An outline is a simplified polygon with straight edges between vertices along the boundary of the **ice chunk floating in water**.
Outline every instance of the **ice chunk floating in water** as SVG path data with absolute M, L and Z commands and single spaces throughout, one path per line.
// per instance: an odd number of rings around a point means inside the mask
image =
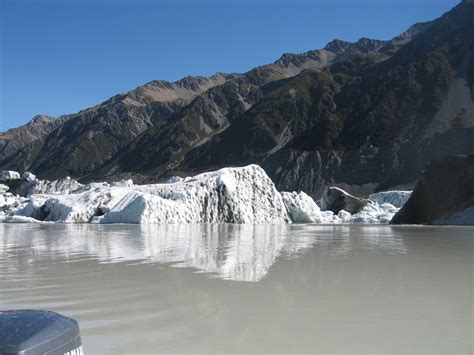
M 369 200 L 376 202 L 380 204 L 388 203 L 392 205 L 397 208 L 401 208 L 407 202 L 411 195 L 412 191 L 383 191 L 385 192 L 380 192 L 373 194 L 369 196 Z
M 278 192 L 273 182 L 257 164 L 238 168 L 226 168 L 181 179 L 171 179 L 168 183 L 145 185 L 134 185 L 130 179 L 110 184 L 105 182 L 83 185 L 70 178 L 50 182 L 33 178 L 23 179 L 23 183 L 13 185 L 14 191 L 7 190 L 8 185 L 0 190 L 0 222 L 52 222 L 75 223 L 98 223 L 102 224 L 117 223 L 151 224 L 184 223 L 315 223 L 333 224 L 342 223 L 388 223 L 399 208 L 385 202 L 391 201 L 402 206 L 400 195 L 407 192 L 391 192 L 384 198 L 378 196 L 358 213 L 353 215 L 343 210 L 336 215 L 329 211 L 322 211 L 311 197 L 302 192 Z M 8 171 L 8 176 L 16 175 Z
M 336 216 L 330 211 L 322 211 L 310 196 L 303 192 L 298 193 L 294 192 L 291 193 L 287 192 L 282 192 L 282 196 L 291 218 L 293 222 L 304 223 L 335 223 L 338 221 Z
M 4 208 L 2 219 L 7 222 L 29 218 L 47 221 L 73 223 L 173 223 L 285 223 L 290 222 L 282 197 L 264 171 L 257 164 L 239 168 L 227 168 L 187 178 L 183 180 L 165 184 L 141 185 L 134 185 L 130 182 L 117 184 L 97 183 L 84 186 L 80 185 L 73 191 L 65 191 L 61 194 L 44 193 L 31 195 L 27 198 L 17 197 L 15 201 Z M 42 204 L 37 202 L 43 200 Z

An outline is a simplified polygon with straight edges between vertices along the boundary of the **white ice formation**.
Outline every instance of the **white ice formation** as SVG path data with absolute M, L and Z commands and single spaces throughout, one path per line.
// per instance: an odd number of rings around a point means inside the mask
M 34 181 L 36 180 L 36 176 L 33 174 L 27 171 L 25 171 L 21 176 L 21 178 L 27 181 L 32 182 L 30 181 Z
M 103 183 L 95 183 L 83 186 L 69 179 L 67 184 L 53 182 L 35 187 L 42 193 L 35 193 L 26 198 L 17 197 L 17 203 L 4 208 L 3 221 L 25 220 L 30 218 L 48 221 L 72 223 L 142 223 L 147 224 L 156 223 L 160 224 L 169 223 L 286 223 L 290 221 L 282 198 L 271 180 L 258 165 L 250 165 L 242 168 L 226 168 L 216 171 L 202 174 L 172 183 L 148 185 L 135 185 L 130 181 L 111 184 Z M 77 187 L 71 191 L 71 186 Z
M 41 194 L 49 194 L 56 195 L 65 194 L 69 194 L 84 186 L 69 176 L 65 178 L 52 181 L 34 179 L 29 186 L 29 190 L 26 195 Z
M 293 222 L 302 223 L 321 223 L 328 224 L 337 223 L 336 216 L 330 211 L 322 211 L 310 196 L 303 192 L 298 193 L 294 192 L 282 192 L 283 199 L 287 208 L 289 214 Z
M 412 191 L 385 191 L 381 192 L 375 193 L 369 196 L 369 200 L 376 202 L 379 204 L 389 203 L 390 204 L 397 208 L 400 208 L 407 202 L 411 195 Z
M 303 192 L 278 192 L 271 180 L 257 164 L 236 168 L 226 168 L 185 178 L 174 178 L 163 184 L 134 185 L 132 180 L 124 180 L 112 183 L 94 183 L 83 185 L 70 178 L 52 181 L 40 180 L 32 174 L 23 174 L 24 186 L 14 187 L 22 191 L 22 197 L 15 195 L 6 187 L 0 186 L 0 222 L 52 222 L 75 223 L 130 223 L 153 224 L 204 223 L 238 223 L 243 224 L 272 223 L 309 223 L 332 224 L 359 223 L 388 223 L 409 193 L 405 191 L 398 191 L 375 194 L 370 203 L 354 216 L 343 210 L 336 215 L 329 211 L 322 211 L 311 197 Z M 20 175 L 14 172 L 3 172 L 1 176 L 15 177 Z
M 0 182 L 4 182 L 12 180 L 16 180 L 20 179 L 20 175 L 19 173 L 15 171 L 5 170 L 0 173 Z
M 294 192 L 290 193 L 284 191 L 282 194 L 289 213 L 293 222 L 300 223 L 346 224 L 388 224 L 399 208 L 389 203 L 385 202 L 380 203 L 376 200 L 368 199 L 372 202 L 361 209 L 358 213 L 351 215 L 348 211 L 341 210 L 337 215 L 330 211 L 325 211 L 321 210 L 311 197 L 302 192 L 298 193 Z M 397 198 L 398 194 L 404 195 L 411 192 L 403 191 L 391 191 L 386 193 L 393 201 L 401 200 L 401 197 Z

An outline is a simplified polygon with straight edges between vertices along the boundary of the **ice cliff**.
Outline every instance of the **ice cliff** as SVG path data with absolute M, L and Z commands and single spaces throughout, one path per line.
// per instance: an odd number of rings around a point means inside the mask
M 32 174 L 21 174 L 9 171 L 2 175 L 2 184 L 0 188 L 0 222 L 40 222 L 87 223 L 139 223 L 143 224 L 212 223 L 239 223 L 243 224 L 274 223 L 388 223 L 399 207 L 387 202 L 399 203 L 408 192 L 387 192 L 381 197 L 377 195 L 357 213 L 352 214 L 342 209 L 336 214 L 330 211 L 322 211 L 312 198 L 303 192 L 278 192 L 273 182 L 257 164 L 236 168 L 226 168 L 181 179 L 170 179 L 167 183 L 147 185 L 134 185 L 131 179 L 113 183 L 94 183 L 83 185 L 70 178 L 54 181 L 39 180 Z

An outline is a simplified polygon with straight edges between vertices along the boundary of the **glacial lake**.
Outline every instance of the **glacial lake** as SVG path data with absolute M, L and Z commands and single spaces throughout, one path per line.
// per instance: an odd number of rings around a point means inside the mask
M 470 354 L 473 350 L 473 289 L 474 227 L 444 227 L 352 225 L 180 225 L 150 226 L 130 225 L 0 224 L 0 309 L 44 309 L 56 311 L 79 321 L 85 354 L 122 353 L 256 352 L 303 353 L 415 353 Z

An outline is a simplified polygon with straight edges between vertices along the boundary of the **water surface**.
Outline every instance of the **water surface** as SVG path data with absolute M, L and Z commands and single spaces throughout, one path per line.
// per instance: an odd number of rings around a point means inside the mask
M 86 353 L 167 352 L 229 352 L 412 353 L 451 353 L 470 354 L 473 350 L 473 275 L 474 227 L 341 226 L 301 225 L 184 225 L 152 226 L 126 225 L 26 225 L 0 224 L 0 309 L 29 308 L 53 310 L 79 320 Z

